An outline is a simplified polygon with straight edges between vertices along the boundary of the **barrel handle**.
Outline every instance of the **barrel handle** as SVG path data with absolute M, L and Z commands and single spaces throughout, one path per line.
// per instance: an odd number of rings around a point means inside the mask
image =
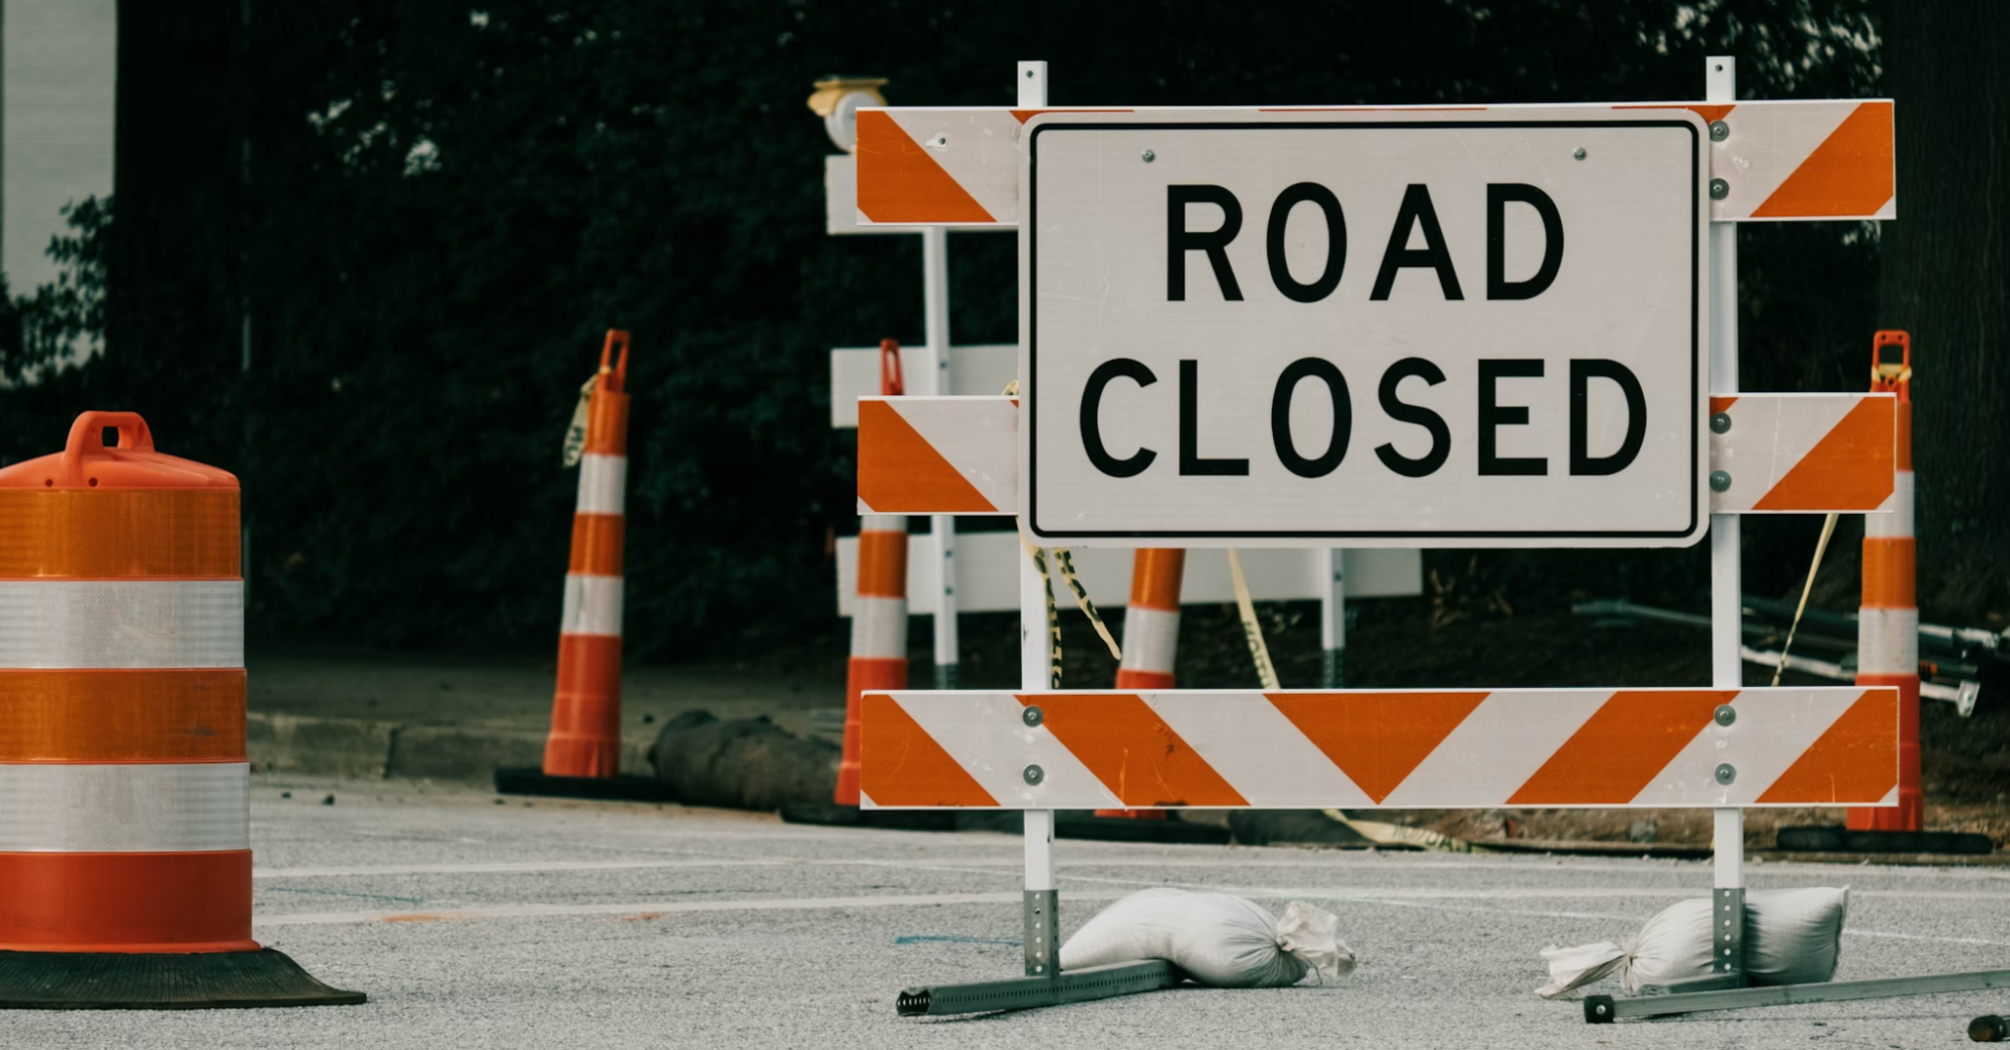
M 92 411 L 82 412 L 73 424 L 59 467 L 60 483 L 66 487 L 81 486 L 86 483 L 86 460 L 103 455 L 108 450 L 103 442 L 103 430 L 108 427 L 117 428 L 119 451 L 154 451 L 154 442 L 148 425 L 138 413 L 127 411 Z

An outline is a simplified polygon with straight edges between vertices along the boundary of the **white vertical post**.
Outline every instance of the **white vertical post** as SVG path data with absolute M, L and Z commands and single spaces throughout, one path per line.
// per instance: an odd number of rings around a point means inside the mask
M 947 229 L 941 226 L 929 226 L 922 229 L 924 280 L 924 329 L 929 365 L 914 393 L 928 395 L 946 395 L 952 393 L 949 380 L 949 303 Z M 937 689 L 956 688 L 959 644 L 956 596 L 955 519 L 951 514 L 931 515 L 932 555 L 936 560 L 936 611 L 933 618 L 934 638 L 934 684 Z
M 1723 690 L 1742 687 L 1742 600 L 1740 520 L 1736 514 L 1713 514 L 1710 525 L 1712 645 L 1712 686 Z M 1715 972 L 1743 980 L 1743 868 L 1744 822 L 1742 808 L 1716 809 L 1713 829 Z M 1710 270 L 1710 393 L 1735 394 L 1739 388 L 1737 225 L 1731 222 L 1713 222 L 1709 230 Z M 1735 103 L 1735 59 L 1727 56 L 1706 57 L 1706 102 Z
M 1051 977 L 1058 975 L 1058 900 L 1053 853 L 1055 813 L 1051 810 L 1027 809 L 1024 813 L 1025 887 L 1024 900 L 1025 973 L 1029 976 Z M 1031 693 L 1049 691 L 1049 633 L 1044 580 L 1028 556 L 1019 558 L 1022 691 Z M 1017 107 L 1044 108 L 1047 104 L 1047 64 L 1043 61 L 1026 61 L 1017 63 Z M 1021 396 L 1029 394 L 1022 376 Z
M 1315 551 L 1315 570 L 1322 578 L 1321 591 L 1322 683 L 1325 688 L 1341 688 L 1345 686 L 1345 610 L 1344 549 L 1321 548 Z

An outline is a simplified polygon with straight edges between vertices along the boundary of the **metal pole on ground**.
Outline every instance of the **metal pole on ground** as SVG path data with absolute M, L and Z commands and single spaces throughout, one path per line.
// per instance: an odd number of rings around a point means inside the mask
M 1024 922 L 1025 974 L 1030 977 L 1054 977 L 1059 973 L 1058 903 L 1053 856 L 1055 811 L 1030 809 L 1024 812 L 1025 883 L 1024 892 Z M 1032 693 L 1051 691 L 1049 662 L 1050 646 L 1046 580 L 1029 556 L 1020 558 L 1020 643 L 1022 691 Z M 1043 60 L 1017 63 L 1017 103 L 1020 109 L 1044 108 L 1047 104 L 1047 66 Z M 1029 766 L 1026 776 L 1036 776 Z
M 1712 686 L 1735 691 L 1742 686 L 1741 533 L 1738 515 L 1713 513 L 1710 527 L 1712 639 Z M 1716 978 L 1732 988 L 1744 985 L 1744 948 L 1743 809 L 1716 809 L 1712 844 L 1715 856 L 1713 925 L 1715 945 L 1713 970 Z M 1710 271 L 1710 392 L 1715 395 L 1736 394 L 1739 388 L 1737 225 L 1732 222 L 1712 222 L 1709 231 Z M 1730 106 L 1736 100 L 1736 59 L 1726 56 L 1706 57 L 1706 101 Z M 1719 779 L 1736 772 L 1727 765 L 1718 770 Z
M 953 393 L 949 372 L 950 339 L 947 228 L 942 226 L 926 226 L 922 231 L 924 282 L 924 326 L 929 368 L 914 394 L 945 395 Z M 934 684 L 937 689 L 956 689 L 959 639 L 955 585 L 955 516 L 939 513 L 930 517 L 936 586 L 934 622 Z

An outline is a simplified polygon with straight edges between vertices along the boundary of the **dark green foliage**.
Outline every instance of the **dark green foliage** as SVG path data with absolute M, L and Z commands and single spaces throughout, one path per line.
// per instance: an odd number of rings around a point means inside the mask
M 724 0 L 447 3 L 401 0 L 255 5 L 250 28 L 237 25 L 238 4 L 184 3 L 122 13 L 120 222 L 110 242 L 109 353 L 30 387 L 0 391 L 0 461 L 53 450 L 76 409 L 132 407 L 148 413 L 162 447 L 240 472 L 252 539 L 254 629 L 357 633 L 383 641 L 451 639 L 546 643 L 554 631 L 576 476 L 559 468 L 560 436 L 607 327 L 634 332 L 628 609 L 630 651 L 677 653 L 832 629 L 827 531 L 854 529 L 851 438 L 828 429 L 827 349 L 920 335 L 919 249 L 910 237 L 827 238 L 822 231 L 822 126 L 803 106 L 812 80 L 834 71 L 889 76 L 896 104 L 1009 104 L 1014 59 L 1049 60 L 1054 104 L 1531 102 L 1690 99 L 1700 95 L 1705 54 L 1737 53 L 1746 97 L 1864 96 L 1877 90 L 1870 0 L 1346 3 L 1312 5 L 731 2 Z M 1829 223 L 1748 227 L 1744 235 L 1746 385 L 1759 390 L 1860 389 L 1875 269 L 1875 233 Z M 1519 603 L 1568 593 L 1686 594 L 1704 581 L 1702 548 L 1675 553 L 1493 553 L 1477 563 Z M 1015 340 L 1014 245 L 1009 237 L 954 237 L 954 330 L 959 343 Z M 1805 545 L 1795 526 L 1757 533 L 1755 585 L 1779 590 Z M 207 144 L 249 139 L 247 169 L 234 147 L 199 153 L 173 144 L 173 119 Z M 164 54 L 169 46 L 226 57 L 211 69 Z M 251 314 L 251 370 L 241 374 L 241 309 Z M 171 111 L 169 128 L 137 133 L 133 121 Z

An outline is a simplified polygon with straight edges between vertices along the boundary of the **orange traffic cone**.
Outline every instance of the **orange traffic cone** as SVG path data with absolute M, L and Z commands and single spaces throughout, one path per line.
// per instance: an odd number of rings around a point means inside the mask
M 623 575 L 629 398 L 625 390 L 629 335 L 623 330 L 609 330 L 591 394 L 569 562 L 565 583 L 553 713 L 541 769 L 499 769 L 495 778 L 499 793 L 611 798 L 660 799 L 665 791 L 653 778 L 620 774 L 620 702 L 624 581 Z
M 361 1003 L 365 995 L 330 988 L 251 936 L 252 868 L 249 833 L 238 480 L 225 471 L 156 452 L 148 425 L 136 413 L 92 411 L 75 420 L 65 450 L 0 471 L 0 666 L 0 1008 L 177 1008 Z
M 860 713 L 862 692 L 905 689 L 908 683 L 906 590 L 908 539 L 903 516 L 871 515 L 863 517 L 859 539 L 856 594 L 853 607 L 851 647 L 846 684 L 846 718 L 841 759 L 834 801 L 843 806 L 859 806 Z
M 1846 816 L 1847 828 L 1858 831 L 1923 831 L 1920 740 L 1919 618 L 1916 603 L 1916 542 L 1914 536 L 1914 479 L 1911 443 L 1912 421 L 1910 347 L 1908 332 L 1880 331 L 1875 334 L 1871 391 L 1897 394 L 1896 470 L 1892 512 L 1865 515 L 1865 536 L 1862 547 L 1862 595 L 1859 619 L 1857 684 L 1895 686 L 1900 690 L 1900 763 L 1897 808 L 1851 807 Z M 1887 346 L 1896 348 L 1897 362 L 1883 361 Z
M 1139 549 L 1135 552 L 1132 587 L 1125 616 L 1121 663 L 1116 676 L 1116 688 L 1145 691 L 1173 689 L 1176 681 L 1174 671 L 1177 648 L 1185 549 Z M 1152 820 L 1165 820 L 1169 814 L 1161 809 L 1112 809 L 1096 811 L 1096 816 Z

